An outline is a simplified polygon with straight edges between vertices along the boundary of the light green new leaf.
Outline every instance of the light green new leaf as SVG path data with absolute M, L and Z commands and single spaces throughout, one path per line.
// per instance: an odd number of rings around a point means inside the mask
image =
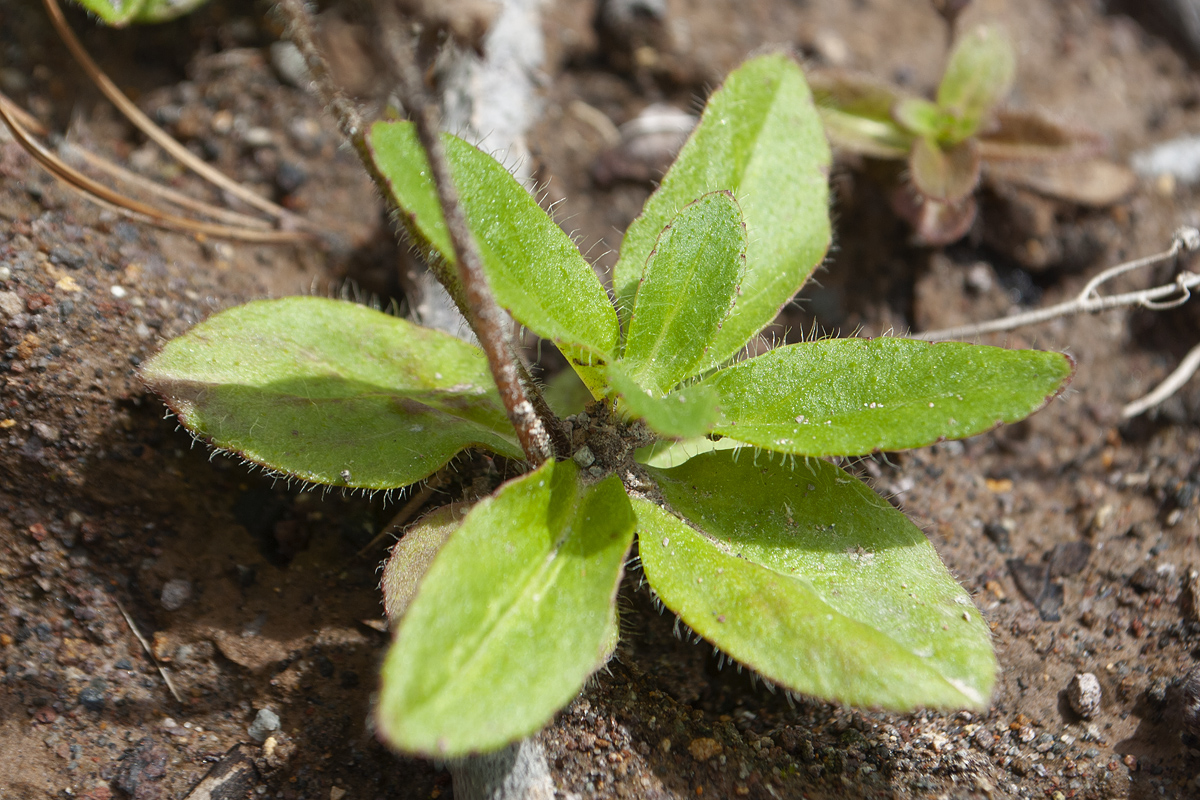
M 937 93 L 937 105 L 954 117 L 957 123 L 943 134 L 945 143 L 956 143 L 978 132 L 986 117 L 997 103 L 1009 93 L 1015 75 L 1016 63 L 1015 53 L 1007 35 L 1000 28 L 983 25 L 959 38 L 951 54 Z
M 312 296 L 253 302 L 224 311 L 168 343 L 161 353 L 143 366 L 142 378 L 159 393 L 191 432 L 248 460 L 313 483 L 375 489 L 401 488 L 429 476 L 462 449 L 476 445 L 512 458 L 523 458 L 480 349 L 453 337 L 362 306 Z
M 711 439 L 706 437 L 693 437 L 675 441 L 661 440 L 637 450 L 634 455 L 638 462 L 649 466 L 666 469 L 678 466 L 702 453 L 735 449 L 746 446 L 730 438 Z
M 533 332 L 556 343 L 597 399 L 604 394 L 602 366 L 613 358 L 619 335 L 616 315 L 605 289 L 572 241 L 498 161 L 459 138 L 444 133 L 443 143 L 467 222 L 477 242 L 488 282 L 497 302 Z M 456 263 L 424 152 L 420 147 L 411 122 L 380 122 L 371 127 L 369 142 L 376 166 L 387 179 L 393 200 L 401 210 L 401 219 L 420 243 L 449 264 Z
M 644 387 L 662 394 L 695 373 L 694 366 L 700 361 L 732 307 L 745 269 L 746 232 L 737 202 L 729 191 L 711 192 L 685 207 L 663 230 L 647 261 L 631 316 L 622 362 L 626 372 Z
M 809 71 L 807 77 L 827 134 L 833 145 L 858 153 L 879 158 L 894 159 L 906 157 L 912 143 L 912 135 L 898 126 L 892 117 L 892 109 L 902 99 L 902 95 L 893 87 L 869 76 L 835 70 Z
M 617 476 L 586 486 L 573 462 L 548 462 L 534 472 L 512 481 L 474 507 L 435 558 L 405 614 L 385 663 L 377 717 L 380 732 L 394 746 L 408 752 L 450 757 L 492 750 L 536 731 L 577 694 L 586 679 L 609 655 L 613 643 L 616 592 L 634 527 L 633 512 Z
M 705 453 L 672 470 L 652 470 L 667 501 L 703 534 L 649 501 L 635 500 L 641 562 L 649 582 L 665 605 L 680 615 L 685 623 L 728 655 L 791 690 L 855 705 L 905 711 L 918 707 L 985 708 L 997 671 L 987 626 L 964 590 L 954 581 L 921 531 L 858 480 L 819 458 L 799 461 L 791 468 L 741 453 Z
M 720 371 L 698 385 L 716 388 L 723 418 L 713 431 L 770 450 L 803 455 L 854 455 L 919 447 L 944 439 L 964 438 L 1029 416 L 1063 388 L 1073 373 L 1073 363 L 1065 354 L 1028 350 L 1012 350 L 952 342 L 936 343 L 885 337 L 876 339 L 829 339 L 782 347 Z
M 799 66 L 787 56 L 777 54 L 751 59 L 729 75 L 723 86 L 711 97 L 700 122 L 660 186 L 625 233 L 614 275 L 614 287 L 621 310 L 632 310 L 646 261 L 663 227 L 689 203 L 710 191 L 731 190 L 740 204 L 747 231 L 746 272 L 736 304 L 698 366 L 701 371 L 720 364 L 739 351 L 750 338 L 773 320 L 777 312 L 798 290 L 823 257 L 830 242 L 827 178 L 831 157 L 822 126 Z
M 96 15 L 105 23 L 111 26 L 122 27 L 130 22 L 147 23 L 166 22 L 188 13 L 206 3 L 209 0 L 76 0 L 79 4 Z
M 917 97 L 904 97 L 896 103 L 891 112 L 893 119 L 912 135 L 929 139 L 938 139 L 948 127 L 954 123 L 953 118 L 928 99 Z
M 908 163 L 912 182 L 925 197 L 945 203 L 954 204 L 971 194 L 979 182 L 981 166 L 979 150 L 974 139 L 968 139 L 957 144 L 943 147 L 930 138 L 921 137 L 915 142 Z
M 609 368 L 608 376 L 611 387 L 619 393 L 624 407 L 632 416 L 643 419 L 654 432 L 669 438 L 690 438 L 702 436 L 710 431 L 718 419 L 717 392 L 710 388 L 694 385 L 685 386 L 665 395 L 643 387 L 623 371 L 622 365 L 618 363 Z

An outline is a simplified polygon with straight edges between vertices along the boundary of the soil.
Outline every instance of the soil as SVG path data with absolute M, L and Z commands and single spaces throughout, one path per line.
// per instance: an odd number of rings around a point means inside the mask
M 373 737 L 369 718 L 378 665 L 388 641 L 377 584 L 382 545 L 356 556 L 396 512 L 395 501 L 289 488 L 195 445 L 139 383 L 136 366 L 166 340 L 217 310 L 253 298 L 312 292 L 405 302 L 395 274 L 407 251 L 393 241 L 376 194 L 315 100 L 274 73 L 266 49 L 279 31 L 258 6 L 221 1 L 182 21 L 152 29 L 105 31 L 72 13 L 90 51 L 143 108 L 209 161 L 338 234 L 328 249 L 232 245 L 134 225 L 73 195 L 39 170 L 14 142 L 0 142 L 0 323 L 0 798 L 180 798 L 241 742 L 252 796 L 287 798 L 436 798 L 453 794 L 444 765 L 394 756 Z M 990 622 L 1003 672 L 987 714 L 879 714 L 776 693 L 678 636 L 632 575 L 623 593 L 623 641 L 614 659 L 540 736 L 562 797 L 927 797 L 1180 798 L 1200 796 L 1200 742 L 1184 728 L 1185 676 L 1200 656 L 1197 596 L 1183 589 L 1200 560 L 1200 390 L 1186 389 L 1149 418 L 1122 423 L 1119 408 L 1160 380 L 1200 336 L 1194 304 L 1169 313 L 1125 312 L 1059 321 L 984 341 L 1067 350 L 1079 365 L 1071 390 L 1029 421 L 971 439 L 851 465 L 921 525 Z M 852 66 L 927 92 L 936 82 L 944 52 L 943 24 L 926 4 L 891 0 L 668 0 L 665 21 L 599 27 L 595 1 L 546 2 L 547 62 L 541 84 L 545 112 L 529 140 L 536 175 L 601 272 L 651 187 L 648 181 L 593 179 L 612 132 L 592 111 L 619 125 L 656 101 L 691 110 L 742 58 L 766 46 L 789 45 L 815 64 Z M 1120 205 L 1093 212 L 985 188 L 980 219 L 966 240 L 941 252 L 912 246 L 870 172 L 847 165 L 836 170 L 836 246 L 819 276 L 782 315 L 779 333 L 931 329 L 1071 296 L 1102 266 L 1164 248 L 1175 226 L 1199 222 L 1194 188 L 1151 179 Z M 1019 45 L 1019 74 L 1011 105 L 1038 108 L 1104 133 L 1114 158 L 1200 127 L 1200 80 L 1170 45 L 1097 0 L 977 0 L 960 23 L 999 18 Z M 85 83 L 34 3 L 0 2 L 1 89 L 56 129 L 121 163 L 201 197 L 208 190 L 142 141 Z M 370 25 L 353 3 L 325 12 L 341 76 L 369 101 L 386 95 L 370 53 Z M 1099 677 L 1101 709 L 1088 721 L 1071 710 L 1065 690 L 1080 671 Z M 261 708 L 277 713 L 282 727 L 262 746 L 247 731 Z M 130 627 L 140 630 L 179 691 L 175 699 Z M 1035 231 L 1019 223 L 1031 206 L 1046 223 Z

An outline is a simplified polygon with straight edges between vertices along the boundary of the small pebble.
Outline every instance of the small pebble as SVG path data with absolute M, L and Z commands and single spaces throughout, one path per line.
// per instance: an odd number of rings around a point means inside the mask
M 1084 719 L 1092 719 L 1099 712 L 1101 703 L 1101 687 L 1094 673 L 1079 673 L 1074 676 L 1068 687 L 1068 700 L 1072 709 Z
M 107 687 L 106 683 L 101 679 L 95 679 L 86 687 L 81 691 L 78 698 L 80 703 L 89 710 L 99 712 L 104 708 L 106 701 L 106 696 L 105 691 Z
M 271 733 L 280 729 L 280 718 L 276 713 L 268 709 L 260 709 L 248 729 L 249 736 L 256 742 L 263 743 Z
M 193 588 L 191 581 L 184 579 L 171 579 L 164 584 L 160 596 L 160 601 L 163 607 L 171 612 L 177 610 L 187 603 L 192 596 Z
M 595 463 L 595 455 L 588 446 L 584 445 L 577 450 L 571 457 L 579 467 L 586 468 Z
M 9 292 L 0 292 L 0 315 L 7 319 L 14 317 L 22 313 L 25 309 L 25 302 L 14 292 Z

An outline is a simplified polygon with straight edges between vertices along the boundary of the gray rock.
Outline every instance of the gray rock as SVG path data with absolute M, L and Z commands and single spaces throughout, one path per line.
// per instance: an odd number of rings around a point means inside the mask
M 193 590 L 193 584 L 185 579 L 171 579 L 166 582 L 161 590 L 160 601 L 163 607 L 170 611 L 178 610 L 191 598 Z
M 280 730 L 280 718 L 276 713 L 268 709 L 260 709 L 248 729 L 249 737 L 257 742 L 262 743 L 275 731 Z

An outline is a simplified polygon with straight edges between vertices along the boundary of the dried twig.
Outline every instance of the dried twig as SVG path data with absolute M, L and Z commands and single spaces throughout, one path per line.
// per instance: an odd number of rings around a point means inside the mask
M 469 309 L 468 317 L 487 357 L 492 374 L 528 461 L 535 467 L 554 456 L 554 447 L 546 426 L 529 400 L 516 363 L 509 319 L 496 302 L 488 286 L 477 245 L 467 224 L 439 135 L 438 110 L 429 100 L 421 85 L 421 80 L 393 7 L 385 3 L 379 5 L 378 11 L 389 57 L 400 79 L 401 101 L 411 116 L 419 139 L 427 155 Z
M 1152 391 L 1143 397 L 1126 405 L 1122 411 L 1122 417 L 1129 419 L 1139 415 L 1163 402 L 1177 392 L 1192 376 L 1200 366 L 1200 344 L 1197 344 L 1183 359 L 1175 370 Z
M 969 338 L 987 333 L 1006 331 L 1080 313 L 1093 313 L 1119 308 L 1136 306 L 1154 310 L 1161 310 L 1181 305 L 1191 297 L 1191 290 L 1200 285 L 1200 275 L 1186 270 L 1179 272 L 1171 283 L 1147 289 L 1113 295 L 1100 295 L 1097 291 L 1101 285 L 1127 272 L 1172 259 L 1184 252 L 1193 252 L 1200 249 L 1200 230 L 1187 227 L 1177 230 L 1170 249 L 1154 255 L 1117 265 L 1104 271 L 1091 280 L 1077 296 L 1070 300 L 1048 307 L 1019 313 L 985 322 L 926 332 L 911 334 L 911 338 L 929 341 Z
M 177 702 L 182 705 L 184 701 L 175 686 L 167 670 L 158 660 L 148 642 L 143 636 L 131 617 L 117 598 L 114 595 L 113 600 L 133 634 L 157 668 L 170 692 Z
M 566 440 L 511 343 L 508 318 L 495 302 L 485 282 L 476 246 L 464 219 L 437 134 L 436 111 L 423 92 L 410 55 L 402 48 L 404 39 L 394 9 L 386 3 L 378 6 L 385 40 L 401 79 L 404 106 L 414 117 L 418 135 L 428 155 L 458 267 L 457 275 L 444 264 L 431 264 L 435 276 L 445 286 L 482 345 L 505 406 L 530 463 L 539 465 L 566 445 Z M 375 165 L 366 137 L 365 124 L 357 108 L 334 81 L 326 62 L 315 43 L 312 21 L 304 0 L 280 0 L 277 6 L 286 21 L 288 36 L 304 57 L 317 90 L 384 196 L 389 197 L 388 182 Z
M 1171 246 L 1163 252 L 1119 264 L 1103 271 L 1089 281 L 1076 297 L 1062 303 L 981 323 L 913 334 L 912 338 L 930 341 L 967 338 L 986 333 L 999 332 L 1081 313 L 1091 313 L 1118 308 L 1135 306 L 1153 310 L 1162 310 L 1180 306 L 1190 298 L 1192 289 L 1200 285 L 1200 275 L 1186 270 L 1179 271 L 1172 282 L 1148 289 L 1113 295 L 1101 295 L 1098 291 L 1102 285 L 1126 273 L 1175 258 L 1181 254 L 1200 250 L 1200 230 L 1192 227 L 1182 227 L 1175 232 Z M 1125 419 L 1137 416 L 1165 401 L 1181 388 L 1200 367 L 1200 345 L 1196 345 L 1185 357 L 1176 369 L 1153 391 L 1123 408 L 1122 415 Z
M 257 243 L 295 243 L 313 238 L 310 234 L 294 231 L 238 227 L 200 221 L 162 211 L 157 208 L 124 195 L 98 182 L 67 164 L 55 153 L 35 139 L 22 124 L 14 110 L 15 104 L 4 98 L 0 102 L 0 119 L 8 128 L 17 142 L 43 167 L 70 188 L 82 196 L 105 207 L 151 225 L 183 232 Z
M 57 0 L 42 0 L 55 29 L 74 58 L 92 81 L 131 123 L 182 164 L 210 183 L 251 206 L 270 215 L 281 222 L 286 229 L 315 230 L 311 223 L 270 201 L 220 172 L 193 154 L 156 124 L 125 96 L 98 66 L 83 47 L 69 26 Z

